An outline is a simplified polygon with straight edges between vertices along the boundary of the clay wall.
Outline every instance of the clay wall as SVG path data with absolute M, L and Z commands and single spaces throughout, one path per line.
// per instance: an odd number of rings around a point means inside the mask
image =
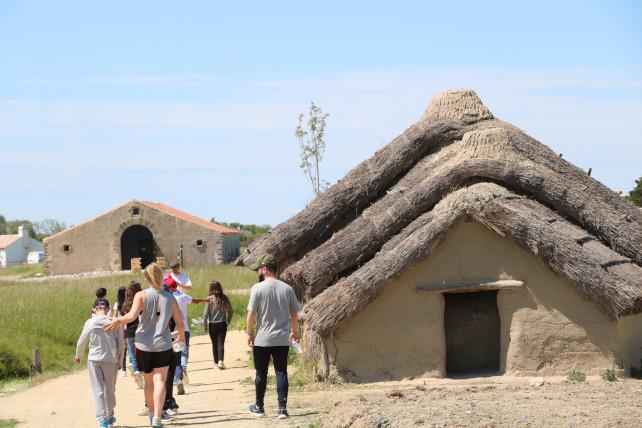
M 424 376 L 446 376 L 445 356 L 444 295 L 416 292 L 416 287 L 467 280 L 490 280 L 513 279 L 523 281 L 525 286 L 519 289 L 498 291 L 497 302 L 500 319 L 500 373 L 523 375 L 566 375 L 573 370 L 580 370 L 588 374 L 596 374 L 612 365 L 615 359 L 629 362 L 640 355 L 642 317 L 638 315 L 618 322 L 610 321 L 593 302 L 584 300 L 569 281 L 558 276 L 547 268 L 534 256 L 522 249 L 514 242 L 476 223 L 461 221 L 427 259 L 410 269 L 388 286 L 381 295 L 354 317 L 339 327 L 326 342 L 331 362 L 345 377 L 365 381 Z

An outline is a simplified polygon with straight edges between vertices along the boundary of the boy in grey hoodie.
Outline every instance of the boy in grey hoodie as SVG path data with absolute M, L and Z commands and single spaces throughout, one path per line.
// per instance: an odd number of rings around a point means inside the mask
M 102 328 L 109 319 L 108 314 L 110 307 L 107 299 L 99 298 L 94 303 L 95 316 L 86 321 L 77 344 L 75 358 L 76 363 L 80 363 L 82 355 L 87 344 L 89 341 L 88 367 L 89 375 L 96 408 L 96 418 L 102 428 L 112 427 L 115 422 L 114 409 L 116 404 L 115 389 L 119 358 L 124 348 L 124 342 L 121 331 L 107 332 Z

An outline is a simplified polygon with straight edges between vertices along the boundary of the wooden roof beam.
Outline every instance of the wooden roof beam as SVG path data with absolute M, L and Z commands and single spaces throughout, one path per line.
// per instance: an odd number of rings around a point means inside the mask
M 519 280 L 500 280 L 496 281 L 478 280 L 470 280 L 451 283 L 442 283 L 424 286 L 416 286 L 416 291 L 424 293 L 456 293 L 499 290 L 503 290 L 518 289 L 524 287 L 524 282 Z

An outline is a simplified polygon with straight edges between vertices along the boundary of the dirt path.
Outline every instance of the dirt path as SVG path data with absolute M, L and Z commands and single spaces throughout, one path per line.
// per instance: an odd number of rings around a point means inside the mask
M 638 427 L 642 416 L 642 381 L 629 379 L 616 382 L 607 382 L 596 376 L 581 384 L 569 384 L 564 377 L 546 378 L 543 385 L 523 377 L 500 376 L 464 379 L 419 379 L 356 385 L 312 384 L 302 391 L 291 387 L 289 401 L 290 419 L 282 422 L 276 418 L 276 394 L 273 386 L 269 386 L 266 401 L 266 418 L 256 419 L 247 413 L 247 407 L 254 399 L 254 385 L 241 385 L 240 380 L 254 375 L 248 364 L 248 350 L 241 332 L 230 332 L 226 344 L 226 361 L 228 369 L 222 371 L 212 368 L 211 347 L 208 336 L 196 336 L 192 342 L 189 372 L 191 383 L 186 387 L 187 395 L 177 397 L 181 413 L 165 426 L 188 427 L 307 427 L 313 422 L 323 422 L 323 427 L 399 427 L 416 426 L 439 427 L 507 427 L 522 426 L 543 427 L 554 426 L 577 427 Z M 18 427 L 57 427 L 74 428 L 95 427 L 92 398 L 86 369 L 76 373 L 51 380 L 42 384 L 0 399 L 0 419 L 15 418 L 22 422 Z M 147 418 L 135 415 L 143 406 L 142 391 L 136 389 L 130 377 L 118 379 L 116 417 L 118 427 L 147 427 Z
M 240 380 L 253 375 L 253 370 L 247 367 L 247 347 L 241 332 L 230 332 L 227 337 L 226 348 L 226 370 L 213 369 L 210 339 L 206 336 L 196 336 L 192 342 L 188 372 L 191 383 L 186 386 L 186 395 L 176 397 L 181 412 L 168 426 L 210 427 L 219 426 L 257 427 L 270 426 L 308 426 L 308 420 L 312 420 L 316 413 L 302 406 L 302 401 L 292 397 L 290 407 L 292 418 L 284 422 L 276 419 L 276 394 L 274 388 L 268 389 L 266 396 L 266 417 L 258 420 L 247 412 L 247 406 L 254 400 L 254 387 L 240 385 Z M 83 370 L 76 373 L 60 377 L 28 389 L 0 399 L 0 419 L 14 418 L 20 421 L 19 428 L 40 427 L 80 428 L 97 426 L 94 417 L 94 408 L 87 371 Z M 136 389 L 130 377 L 118 378 L 117 389 L 116 427 L 148 427 L 147 417 L 135 415 L 144 405 L 142 391 Z

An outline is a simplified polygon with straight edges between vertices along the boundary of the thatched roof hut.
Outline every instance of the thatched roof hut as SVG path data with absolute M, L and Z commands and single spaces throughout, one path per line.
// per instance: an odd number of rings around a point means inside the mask
M 514 126 L 495 118 L 472 90 L 457 90 L 437 94 L 419 121 L 348 174 L 299 213 L 250 246 L 237 263 L 248 265 L 262 252 L 271 252 L 278 258 L 281 277 L 292 284 L 306 303 L 303 316 L 308 330 L 318 337 L 326 367 L 331 364 L 362 379 L 377 378 L 377 369 L 397 378 L 403 374 L 431 373 L 441 375 L 449 373 L 447 359 L 435 357 L 433 363 L 417 361 L 413 370 L 379 368 L 361 369 L 352 362 L 342 362 L 327 355 L 330 348 L 337 352 L 336 336 L 351 336 L 361 328 L 348 325 L 366 323 L 367 315 L 355 320 L 360 313 L 389 289 L 411 289 L 419 300 L 424 294 L 437 295 L 437 314 L 447 347 L 460 330 L 449 337 L 443 317 L 448 318 L 448 295 L 468 292 L 473 300 L 485 298 L 483 292 L 491 289 L 499 311 L 499 372 L 558 372 L 572 366 L 571 356 L 563 363 L 537 363 L 535 369 L 522 369 L 525 363 L 511 359 L 513 332 L 519 330 L 516 314 L 523 313 L 525 305 L 515 304 L 510 311 L 499 304 L 508 296 L 531 295 L 539 318 L 562 316 L 565 323 L 585 332 L 584 339 L 575 339 L 595 345 L 568 351 L 592 354 L 583 362 L 591 369 L 613 358 L 625 366 L 639 365 L 642 338 L 629 331 L 642 326 L 642 274 L 642 211 L 631 203 Z M 451 230 L 462 227 L 483 241 L 475 260 L 463 272 L 454 266 L 441 282 L 430 281 L 438 276 L 428 264 L 436 251 L 457 234 Z M 542 296 L 551 290 L 537 282 L 561 281 L 560 296 L 573 287 L 581 303 L 573 301 L 571 306 L 582 306 L 581 315 L 597 309 L 600 322 L 618 334 L 617 344 L 603 343 L 608 332 L 593 333 L 577 319 L 586 318 L 559 307 L 554 295 L 548 303 Z M 540 261 L 514 278 L 513 267 L 529 257 Z M 502 252 L 502 246 L 518 245 L 507 251 L 505 260 L 487 260 L 486 251 Z M 569 338 L 543 330 L 536 342 L 553 336 L 562 343 Z M 469 245 L 462 241 L 452 254 L 467 253 Z M 340 345 L 359 353 L 367 345 Z M 407 313 L 401 312 L 393 319 L 400 327 Z M 523 359 L 551 358 L 546 351 Z M 400 300 L 400 293 L 391 291 L 390 301 Z M 484 230 L 459 225 L 470 221 Z M 424 272 L 408 283 L 418 269 Z M 555 278 L 541 279 L 552 272 Z M 522 322 L 534 323 L 532 316 Z M 460 305 L 458 311 L 471 312 Z M 405 343 L 393 341 L 396 347 Z

